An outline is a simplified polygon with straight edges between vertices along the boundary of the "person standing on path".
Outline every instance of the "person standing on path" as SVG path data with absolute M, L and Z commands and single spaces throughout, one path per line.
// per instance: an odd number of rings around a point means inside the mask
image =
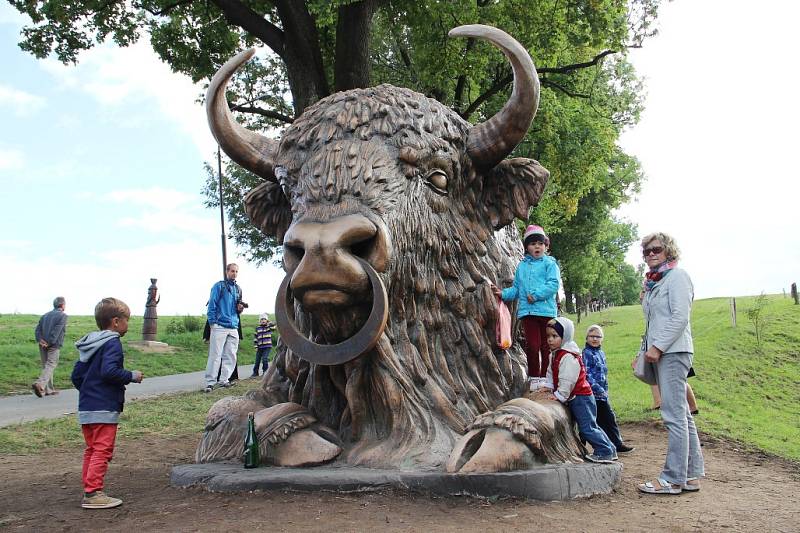
M 102 300 L 96 305 L 94 315 L 99 331 L 92 331 L 81 338 L 75 344 L 79 357 L 74 366 L 71 376 L 72 383 L 79 392 L 78 407 L 78 419 L 86 445 L 83 456 L 82 472 L 83 496 L 81 507 L 88 509 L 100 509 L 113 508 L 122 504 L 122 500 L 104 494 L 105 476 L 113 456 L 119 420 L 124 408 L 126 385 L 130 383 L 142 383 L 143 373 L 137 370 L 130 371 L 124 368 L 124 355 L 121 339 L 127 332 L 131 309 L 121 300 L 109 297 Z
M 679 494 L 684 491 L 693 492 L 700 490 L 700 480 L 704 475 L 704 461 L 695 424 L 686 399 L 687 377 L 693 363 L 693 342 L 690 324 L 691 309 L 693 298 L 693 285 L 687 272 L 678 267 L 680 252 L 674 238 L 664 233 L 653 233 L 644 237 L 641 242 L 643 257 L 649 268 L 643 286 L 644 294 L 642 302 L 646 325 L 645 344 L 647 361 L 655 365 L 657 382 L 661 395 L 661 416 L 668 435 L 666 459 L 661 473 L 654 482 L 648 481 L 637 485 L 641 492 L 651 494 Z
M 262 365 L 263 373 L 266 374 L 269 363 L 269 355 L 272 348 L 272 341 L 273 325 L 269 320 L 269 316 L 265 313 L 260 315 L 259 320 L 259 326 L 256 327 L 254 334 L 254 345 L 256 349 L 256 356 L 251 377 L 255 377 L 259 376 L 259 365 Z
M 32 384 L 32 390 L 37 397 L 58 394 L 58 391 L 54 388 L 52 378 L 60 356 L 60 349 L 63 344 L 68 316 L 64 313 L 65 305 L 65 298 L 60 296 L 53 299 L 53 309 L 41 317 L 35 329 L 35 337 L 39 347 L 42 369 L 39 378 Z
M 241 305 L 241 290 L 236 283 L 239 267 L 234 263 L 226 265 L 226 279 L 215 283 L 211 290 L 207 311 L 207 315 L 210 328 L 209 351 L 205 377 L 205 392 L 211 392 L 216 386 L 230 387 L 230 377 L 236 366 L 236 355 L 240 339 L 238 331 L 239 321 L 239 309 Z

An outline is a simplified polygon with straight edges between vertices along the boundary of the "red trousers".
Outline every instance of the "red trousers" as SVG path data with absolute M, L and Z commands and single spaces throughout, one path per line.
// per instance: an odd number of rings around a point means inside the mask
M 83 458 L 82 479 L 85 493 L 89 493 L 104 489 L 104 477 L 108 468 L 108 463 L 112 460 L 117 429 L 117 424 L 97 423 L 95 424 L 85 424 L 81 426 L 86 445 Z
M 553 318 L 549 317 L 527 315 L 521 319 L 524 333 L 526 341 L 525 348 L 528 366 L 528 373 L 529 377 L 545 377 L 549 363 L 549 359 L 550 351 L 547 344 L 546 335 L 546 329 L 547 323 Z

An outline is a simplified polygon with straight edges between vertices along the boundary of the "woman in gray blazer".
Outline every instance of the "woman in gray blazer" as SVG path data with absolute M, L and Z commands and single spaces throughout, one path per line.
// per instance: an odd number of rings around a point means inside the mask
M 641 240 L 644 259 L 650 269 L 645 279 L 642 303 L 646 325 L 646 359 L 655 364 L 657 380 L 661 395 L 661 416 L 668 433 L 668 442 L 666 458 L 662 472 L 654 482 L 647 482 L 637 485 L 641 492 L 653 494 L 678 494 L 684 491 L 696 491 L 700 489 L 699 478 L 704 476 L 704 462 L 696 428 L 686 400 L 687 375 L 693 363 L 693 344 L 690 325 L 690 315 L 693 296 L 693 286 L 689 275 L 677 266 L 680 252 L 673 238 L 664 233 L 652 233 Z

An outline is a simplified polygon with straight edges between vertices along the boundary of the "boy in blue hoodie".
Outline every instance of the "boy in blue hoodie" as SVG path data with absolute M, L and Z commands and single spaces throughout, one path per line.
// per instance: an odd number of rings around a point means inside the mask
M 586 344 L 582 352 L 582 356 L 586 370 L 586 376 L 594 395 L 597 412 L 597 424 L 603 430 L 614 445 L 618 453 L 627 453 L 635 449 L 626 445 L 623 441 L 616 421 L 616 417 L 609 398 L 608 370 L 605 354 L 601 347 L 604 335 L 601 325 L 593 324 L 587 330 Z
M 114 508 L 122 504 L 122 500 L 110 497 L 103 493 L 104 478 L 113 454 L 118 421 L 124 405 L 125 385 L 132 382 L 140 383 L 143 378 L 143 372 L 126 370 L 123 365 L 124 356 L 120 339 L 128 330 L 130 308 L 123 302 L 114 298 L 104 298 L 95 306 L 95 318 L 100 331 L 90 332 L 75 343 L 79 356 L 70 378 L 79 392 L 78 418 L 86 444 L 83 461 L 82 475 L 84 494 L 81 506 L 88 509 Z
M 521 322 L 526 342 L 525 351 L 527 356 L 528 374 L 531 379 L 530 389 L 535 390 L 544 384 L 549 364 L 550 351 L 548 346 L 546 329 L 549 321 L 557 316 L 556 296 L 560 285 L 560 269 L 555 259 L 548 255 L 550 240 L 539 225 L 529 225 L 523 236 L 523 244 L 525 255 L 516 269 L 513 285 L 502 290 L 492 286 L 493 293 L 505 301 L 518 300 L 517 315 Z

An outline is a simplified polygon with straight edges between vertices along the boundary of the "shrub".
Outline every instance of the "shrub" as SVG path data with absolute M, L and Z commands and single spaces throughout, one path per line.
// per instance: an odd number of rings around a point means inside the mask
M 182 322 L 185 332 L 196 332 L 201 330 L 203 323 L 199 318 L 190 315 L 183 316 Z
M 177 334 L 186 332 L 186 328 L 183 322 L 177 319 L 173 319 L 167 324 L 166 329 L 166 334 Z
M 169 322 L 166 327 L 166 333 L 171 334 L 177 334 L 189 332 L 196 332 L 201 330 L 203 323 L 199 318 L 189 315 L 182 317 L 176 317 Z
M 761 342 L 763 338 L 763 329 L 768 317 L 763 311 L 767 303 L 767 296 L 762 292 L 760 296 L 756 297 L 753 304 L 746 312 L 746 316 L 753 326 L 755 335 L 757 348 L 761 350 Z

